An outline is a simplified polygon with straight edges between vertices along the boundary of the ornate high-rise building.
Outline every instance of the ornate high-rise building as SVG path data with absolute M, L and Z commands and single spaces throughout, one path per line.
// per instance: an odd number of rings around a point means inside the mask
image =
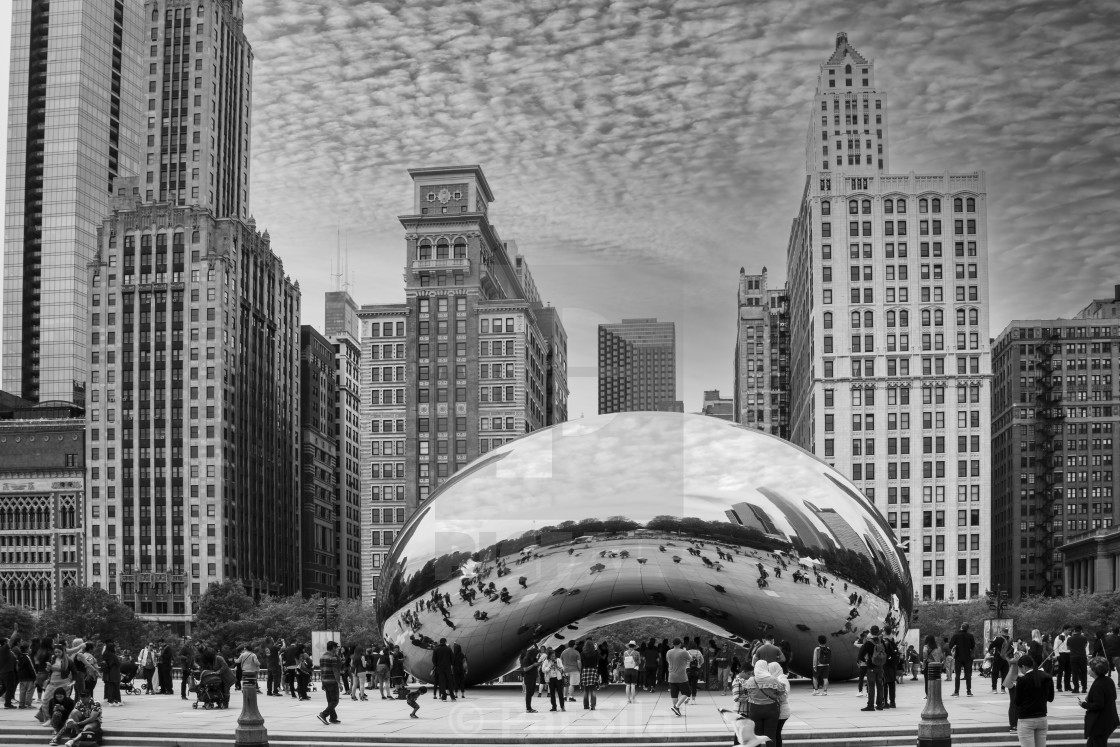
M 144 5 L 147 44 L 144 53 L 146 93 L 146 140 L 141 149 L 144 159 L 139 171 L 144 177 L 140 186 L 145 202 L 166 202 L 173 205 L 195 205 L 211 211 L 215 217 L 249 218 L 249 198 L 252 50 L 243 30 L 242 0 L 148 0 Z
M 138 172 L 143 70 L 141 55 L 145 27 L 142 4 L 125 0 L 89 0 L 83 1 L 13 0 L 9 94 L 3 283 L 2 386 L 7 390 L 33 402 L 62 401 L 84 406 L 88 364 L 87 266 L 95 254 L 97 229 L 106 214 L 114 177 Z
M 1120 509 L 1117 499 L 1120 483 L 1120 338 L 1120 289 L 1117 285 L 1113 298 L 1096 299 L 1071 318 L 1012 321 L 993 344 L 992 475 L 993 483 L 992 580 L 1013 598 L 1036 594 L 1056 596 L 1073 591 L 1113 591 L 1120 583 L 1120 542 L 1116 538 Z M 1070 543 L 1078 550 L 1059 550 Z
M 771 289 L 768 285 L 768 274 L 765 266 L 761 275 L 747 275 L 742 267 L 740 271 L 738 293 L 738 312 L 734 375 L 734 421 L 787 439 L 789 439 L 789 384 L 790 342 L 788 293 L 785 287 Z
M 399 217 L 406 232 L 405 304 L 376 304 L 360 306 L 362 367 L 361 405 L 363 600 L 373 601 L 381 563 L 408 516 L 469 461 L 521 435 L 565 420 L 567 411 L 566 334 L 558 313 L 542 302 L 525 259 L 513 242 L 503 241 L 489 218 L 489 205 L 495 200 L 480 166 L 473 165 L 409 169 L 413 182 L 413 212 Z
M 86 558 L 88 580 L 114 593 L 143 616 L 187 632 L 200 595 L 209 584 L 237 578 L 251 594 L 287 595 L 299 591 L 300 535 L 300 384 L 299 367 L 300 293 L 271 248 L 268 232 L 258 233 L 253 221 L 215 217 L 208 208 L 140 203 L 133 178 L 116 180 L 120 188 L 100 231 L 98 258 L 90 267 L 90 389 L 87 439 L 90 491 L 86 524 L 105 538 L 100 573 L 94 573 L 96 556 Z
M 924 599 L 973 599 L 988 589 L 990 574 L 990 379 L 986 199 L 984 173 L 890 174 L 887 95 L 876 83 L 874 64 L 851 46 L 845 34 L 838 34 L 834 51 L 820 68 L 807 138 L 806 179 L 802 201 L 790 234 L 787 259 L 791 340 L 791 439 L 849 475 L 888 518 L 908 556 L 916 594 Z
M 683 412 L 683 403 L 676 399 L 676 342 L 674 322 L 658 322 L 656 318 L 634 318 L 611 324 L 600 324 L 598 328 L 598 414 L 634 411 L 670 411 Z

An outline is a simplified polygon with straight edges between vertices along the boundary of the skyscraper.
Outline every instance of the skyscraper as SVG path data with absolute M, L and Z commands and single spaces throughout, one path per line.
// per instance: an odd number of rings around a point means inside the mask
M 1120 486 L 1120 440 L 1120 394 L 1117 387 L 1120 364 L 1120 289 L 1117 285 L 1113 298 L 1095 299 L 1072 318 L 1014 321 L 997 337 L 993 347 L 993 397 L 992 422 L 993 478 L 992 579 L 1014 598 L 1024 594 L 1059 595 L 1070 592 L 1069 580 L 1077 589 L 1091 586 L 1079 577 L 1071 579 L 1059 547 L 1095 532 L 1115 528 L 1120 517 L 1116 496 Z
M 820 68 L 807 140 L 805 189 L 789 238 L 787 262 L 791 339 L 791 439 L 845 472 L 887 517 L 907 551 L 917 593 L 928 599 L 967 599 L 981 594 L 989 585 L 990 511 L 990 360 L 988 318 L 986 198 L 983 172 L 890 175 L 887 95 L 876 86 L 874 66 L 839 33 L 833 53 Z
M 339 457 L 338 426 L 336 408 L 338 397 L 335 356 L 332 343 L 309 325 L 303 325 L 300 330 L 300 446 L 301 468 L 300 491 L 300 563 L 302 593 L 307 597 L 318 595 L 335 597 L 339 595 L 339 556 L 336 517 L 340 509 L 336 474 Z
M 683 403 L 676 399 L 675 348 L 675 322 L 658 322 L 656 318 L 624 319 L 618 324 L 600 324 L 598 330 L 598 394 L 600 414 L 631 411 L 672 411 L 683 412 Z
M 527 263 L 514 242 L 502 240 L 488 216 L 494 197 L 480 166 L 472 165 L 410 169 L 413 185 L 413 212 L 399 217 L 406 233 L 406 303 L 362 305 L 358 310 L 363 358 L 361 431 L 363 464 L 369 465 L 362 478 L 362 530 L 363 562 L 369 557 L 369 580 L 363 570 L 363 600 L 372 600 L 381 561 L 407 517 L 460 468 L 478 456 L 517 437 L 567 418 L 566 335 L 558 313 L 542 302 Z
M 2 387 L 31 401 L 59 400 L 84 405 L 88 365 L 87 265 L 94 257 L 97 229 L 106 214 L 114 177 L 138 172 L 144 16 L 140 4 L 123 0 L 92 0 L 49 3 L 45 0 L 13 0 L 9 98 L 3 283 Z
M 336 406 L 336 430 L 339 456 L 335 471 L 335 485 L 337 493 L 337 510 L 335 516 L 335 532 L 339 565 L 339 596 L 348 599 L 361 598 L 362 591 L 361 523 L 362 519 L 361 482 L 361 365 L 360 324 L 355 303 L 346 291 L 327 292 L 325 300 L 325 335 L 334 347 L 337 397 Z
M 115 594 L 144 617 L 187 633 L 201 593 L 211 584 L 236 578 L 251 594 L 287 595 L 300 590 L 299 290 L 271 249 L 269 234 L 235 217 L 217 218 L 206 208 L 140 202 L 134 177 L 117 179 L 118 191 L 100 231 L 98 258 L 90 267 L 90 389 L 87 438 L 90 492 L 86 520 L 95 542 L 85 564 L 88 581 Z
M 738 313 L 734 376 L 734 418 L 736 422 L 789 439 L 789 363 L 790 345 L 788 293 L 785 288 L 769 288 L 767 271 L 764 266 L 761 275 L 747 275 L 742 267 L 740 271 L 738 293 Z
M 173 0 L 162 2 L 146 1 L 144 7 L 149 44 L 144 51 L 147 114 L 142 187 L 145 202 L 164 202 L 174 205 L 198 205 L 219 217 L 249 218 L 249 176 L 252 52 L 243 30 L 242 0 Z
M 734 405 L 733 400 L 721 396 L 719 390 L 705 390 L 703 399 L 702 414 L 733 422 L 734 420 Z

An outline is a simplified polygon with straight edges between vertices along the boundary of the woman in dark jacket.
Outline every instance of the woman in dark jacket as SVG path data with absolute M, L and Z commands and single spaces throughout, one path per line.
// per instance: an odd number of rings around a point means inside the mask
M 104 701 L 110 705 L 118 705 L 122 703 L 120 690 L 121 674 L 121 662 L 116 653 L 115 643 L 110 642 L 105 645 L 102 657 L 102 671 L 104 679 Z
M 599 651 L 590 640 L 585 642 L 581 656 L 581 664 L 582 668 L 581 683 L 583 690 L 583 706 L 585 710 L 595 710 L 596 704 L 596 691 L 600 684 L 599 664 L 600 658 Z
M 465 678 L 468 671 L 468 666 L 467 659 L 463 650 L 459 643 L 454 643 L 452 648 L 453 652 L 452 666 L 453 684 L 453 692 L 458 693 L 460 697 L 465 697 Z
M 1107 747 L 1109 737 L 1120 723 L 1118 717 L 1116 703 L 1117 693 L 1115 685 L 1109 675 L 1108 661 L 1102 657 L 1095 657 L 1089 661 L 1089 670 L 1094 678 L 1085 700 L 1078 702 L 1085 710 L 1084 734 L 1087 747 Z

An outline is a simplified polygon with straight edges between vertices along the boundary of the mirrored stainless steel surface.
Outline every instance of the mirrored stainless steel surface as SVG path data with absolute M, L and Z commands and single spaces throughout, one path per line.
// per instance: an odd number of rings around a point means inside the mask
M 531 434 L 483 456 L 454 475 L 409 519 L 390 553 L 381 577 L 376 611 L 386 640 L 400 644 L 410 673 L 430 681 L 432 647 L 442 638 L 461 645 L 469 658 L 469 682 L 487 681 L 513 669 L 518 655 L 531 641 L 555 646 L 621 619 L 652 615 L 685 619 L 733 641 L 749 641 L 768 631 L 792 646 L 791 670 L 808 675 L 818 634 L 827 635 L 832 652 L 832 678 L 855 676 L 858 633 L 874 624 L 902 633 L 911 610 L 912 590 L 908 567 L 884 518 L 850 481 L 812 455 L 776 437 L 706 416 L 642 412 L 585 418 Z

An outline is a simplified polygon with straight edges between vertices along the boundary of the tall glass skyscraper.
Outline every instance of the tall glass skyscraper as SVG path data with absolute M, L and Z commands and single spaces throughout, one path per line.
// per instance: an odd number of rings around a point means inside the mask
M 138 171 L 143 12 L 139 3 L 123 0 L 14 0 L 9 98 L 4 267 L 2 388 L 33 401 L 61 400 L 84 405 L 88 363 L 87 267 L 95 253 L 97 228 L 106 213 L 114 177 Z

